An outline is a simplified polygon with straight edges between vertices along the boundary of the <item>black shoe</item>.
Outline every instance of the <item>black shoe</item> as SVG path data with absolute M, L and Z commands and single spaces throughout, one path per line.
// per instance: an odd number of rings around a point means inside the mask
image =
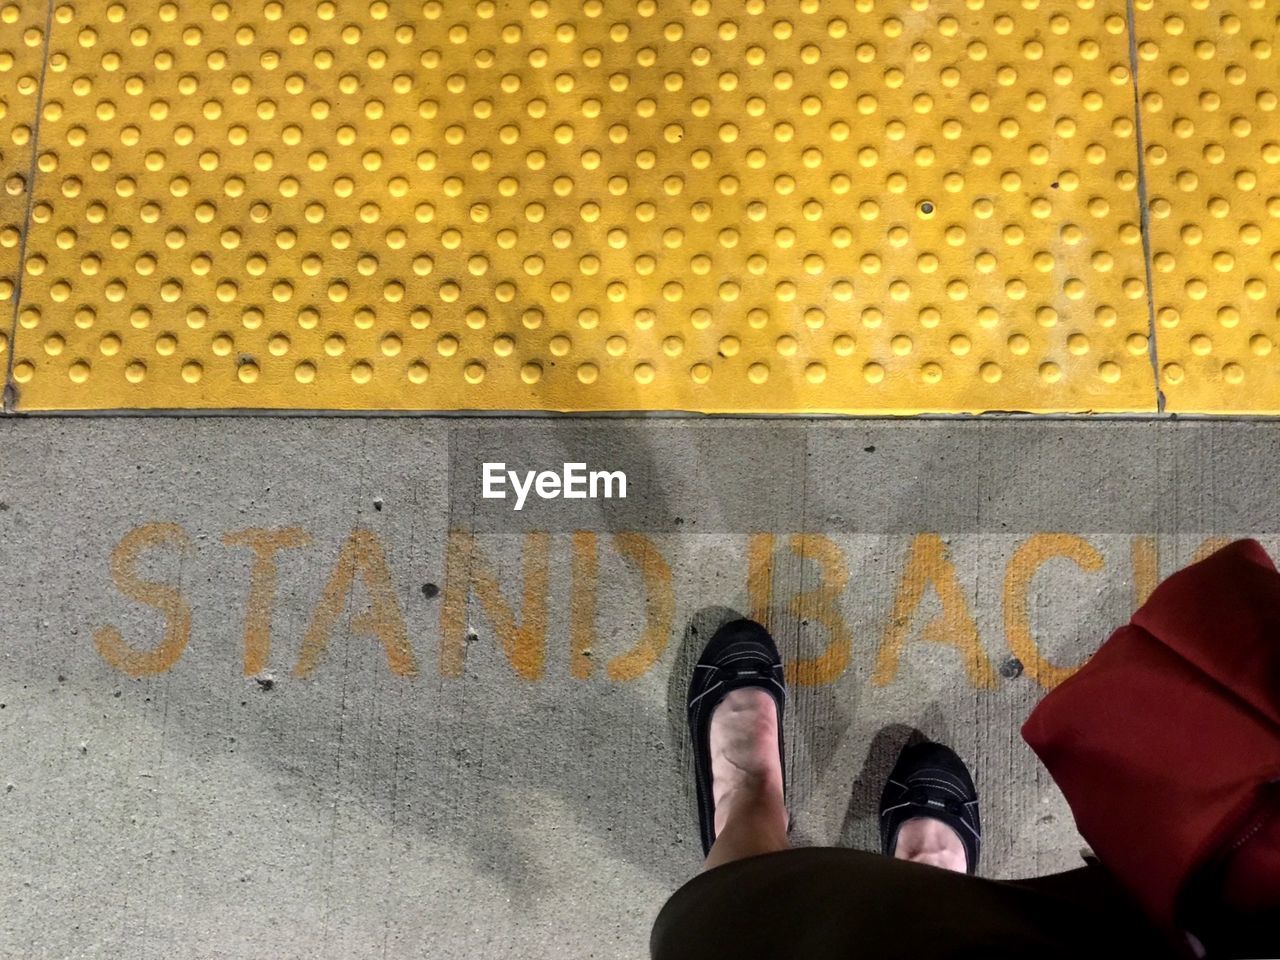
M 748 619 L 738 619 L 719 628 L 708 643 L 694 669 L 687 700 L 688 722 L 692 740 L 699 822 L 704 855 L 708 854 L 715 839 L 714 820 L 715 815 L 709 737 L 710 721 L 715 708 L 730 691 L 749 686 L 761 687 L 771 694 L 777 706 L 779 755 L 783 766 L 783 782 L 785 795 L 785 759 L 782 730 L 786 694 L 782 660 L 774 642 L 763 626 Z
M 966 852 L 966 873 L 975 874 L 980 854 L 981 834 L 977 793 L 968 769 L 956 753 L 941 743 L 925 742 L 904 747 L 886 784 L 880 805 L 880 828 L 882 851 L 886 856 L 894 856 L 899 831 L 903 823 L 912 818 L 933 818 L 949 826 L 958 834 Z

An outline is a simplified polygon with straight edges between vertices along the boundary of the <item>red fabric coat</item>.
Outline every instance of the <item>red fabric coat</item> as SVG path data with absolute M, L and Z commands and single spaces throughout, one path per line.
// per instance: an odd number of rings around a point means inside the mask
M 1280 911 L 1280 656 L 1280 574 L 1257 542 L 1243 539 L 1164 580 L 1128 624 L 1115 631 L 1085 666 L 1047 695 L 1023 726 L 1023 736 L 1049 769 L 1070 804 L 1079 829 L 1101 862 L 1129 889 L 1156 922 L 1170 932 L 1186 928 L 1207 907 L 1249 912 Z M 1280 957 L 1280 928 L 1276 929 L 1276 953 Z

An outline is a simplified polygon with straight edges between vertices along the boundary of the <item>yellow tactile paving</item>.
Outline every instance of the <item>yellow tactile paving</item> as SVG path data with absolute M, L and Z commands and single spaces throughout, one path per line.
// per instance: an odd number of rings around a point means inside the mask
M 0 370 L 7 369 L 9 338 L 15 310 L 22 230 L 27 217 L 28 186 L 35 147 L 34 136 L 40 73 L 44 54 L 44 31 L 48 7 L 37 0 L 0 1 Z
M 730 411 L 1148 410 L 1154 408 L 1128 37 L 1123 0 L 990 0 L 659 2 L 293 3 L 236 3 L 56 4 L 39 151 L 41 169 L 15 356 L 20 408 L 675 409 Z
M 1158 354 L 1167 409 L 1179 412 L 1280 412 L 1280 5 L 1274 0 L 1190 0 L 1174 3 L 1137 0 L 1135 18 L 1148 191 Z

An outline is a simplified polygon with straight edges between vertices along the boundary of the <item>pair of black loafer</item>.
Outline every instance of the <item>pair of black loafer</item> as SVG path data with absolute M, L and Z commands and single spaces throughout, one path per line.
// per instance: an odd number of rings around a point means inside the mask
M 742 618 L 723 625 L 712 637 L 695 667 L 688 694 L 688 722 L 692 739 L 699 821 L 704 854 L 709 852 L 714 839 L 714 806 L 709 739 L 711 717 L 717 705 L 733 690 L 751 686 L 766 690 L 774 700 L 778 710 L 779 752 L 785 779 L 785 755 L 782 729 L 786 695 L 783 665 L 775 643 L 762 625 Z M 953 828 L 965 848 L 967 873 L 974 874 L 979 860 L 981 836 L 977 794 L 971 777 L 962 760 L 949 748 L 939 743 L 923 742 L 904 747 L 891 773 L 880 801 L 880 830 L 882 853 L 893 857 L 900 827 L 911 818 L 933 818 Z

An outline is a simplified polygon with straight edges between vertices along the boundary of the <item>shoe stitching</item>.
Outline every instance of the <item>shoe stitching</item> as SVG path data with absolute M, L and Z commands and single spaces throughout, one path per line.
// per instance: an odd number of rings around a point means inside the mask
M 904 802 L 887 808 L 880 813 L 881 817 L 883 817 L 895 810 L 917 805 L 910 802 Z
M 896 810 L 908 807 L 917 807 L 923 810 L 930 810 L 935 809 L 913 801 L 908 801 L 887 807 L 879 814 L 883 817 Z M 951 814 L 966 825 L 977 837 L 981 834 L 970 825 L 966 816 L 961 815 Z M 936 815 L 930 814 L 935 819 L 939 819 Z
M 724 686 L 724 682 L 718 679 L 711 687 L 689 700 L 689 707 L 691 708 L 700 700 L 708 694 L 721 687 Z
M 737 654 L 717 659 L 716 666 L 721 668 L 747 660 L 753 660 L 770 667 L 774 666 L 772 658 L 766 657 L 752 652 L 750 653 Z
M 939 766 L 928 765 L 919 767 L 912 771 L 912 776 L 931 774 L 962 779 L 959 773 L 954 770 Z
M 932 778 L 919 778 L 912 780 L 912 785 L 933 784 L 933 788 L 945 791 L 957 798 L 964 801 L 970 795 L 968 791 L 961 790 L 953 784 Z

